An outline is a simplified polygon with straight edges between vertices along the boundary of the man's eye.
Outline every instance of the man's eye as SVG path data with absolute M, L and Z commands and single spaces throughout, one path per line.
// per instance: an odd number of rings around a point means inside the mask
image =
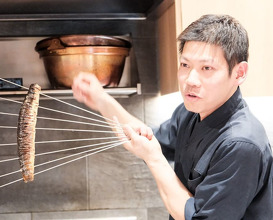
M 181 63 L 181 67 L 188 68 L 189 67 L 188 64 L 184 63 Z
M 212 70 L 212 67 L 208 66 L 204 66 L 202 69 L 207 71 Z

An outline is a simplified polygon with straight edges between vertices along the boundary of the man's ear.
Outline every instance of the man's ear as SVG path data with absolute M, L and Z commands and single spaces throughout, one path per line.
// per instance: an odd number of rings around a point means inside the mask
M 241 62 L 236 65 L 236 78 L 238 85 L 241 85 L 245 80 L 247 76 L 248 68 L 248 63 L 245 61 Z

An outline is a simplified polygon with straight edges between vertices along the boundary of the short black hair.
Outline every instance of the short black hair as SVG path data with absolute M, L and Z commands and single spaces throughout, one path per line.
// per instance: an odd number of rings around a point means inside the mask
M 217 15 L 210 14 L 200 17 L 199 19 L 192 23 L 179 35 L 178 40 L 180 43 L 179 49 L 180 53 L 182 53 L 184 46 L 187 41 L 198 41 L 203 42 L 214 45 L 217 45 L 221 47 L 224 53 L 224 55 L 229 67 L 229 73 L 231 73 L 235 65 L 243 61 L 248 61 L 249 51 L 248 53 L 249 45 L 249 41 L 247 32 L 243 26 L 236 20 L 232 17 L 228 15 Z

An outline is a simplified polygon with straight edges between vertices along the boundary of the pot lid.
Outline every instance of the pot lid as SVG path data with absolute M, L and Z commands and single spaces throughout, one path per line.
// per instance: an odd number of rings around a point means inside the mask
M 48 49 L 46 50 L 55 49 L 61 49 L 66 47 L 85 46 L 108 46 L 123 47 L 130 48 L 131 46 L 130 42 L 126 40 L 117 37 L 113 37 L 101 35 L 64 35 L 66 36 L 53 37 L 44 39 L 40 41 L 36 44 L 35 50 L 38 51 Z

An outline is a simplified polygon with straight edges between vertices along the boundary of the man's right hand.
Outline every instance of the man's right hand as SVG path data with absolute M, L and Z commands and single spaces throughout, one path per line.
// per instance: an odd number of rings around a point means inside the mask
M 108 96 L 108 95 L 104 90 L 102 86 L 97 78 L 94 74 L 84 72 L 80 72 L 79 75 L 74 78 L 72 87 L 74 98 L 78 101 L 85 104 L 91 108 L 96 111 L 99 111 L 99 104 L 102 104 L 101 100 Z

